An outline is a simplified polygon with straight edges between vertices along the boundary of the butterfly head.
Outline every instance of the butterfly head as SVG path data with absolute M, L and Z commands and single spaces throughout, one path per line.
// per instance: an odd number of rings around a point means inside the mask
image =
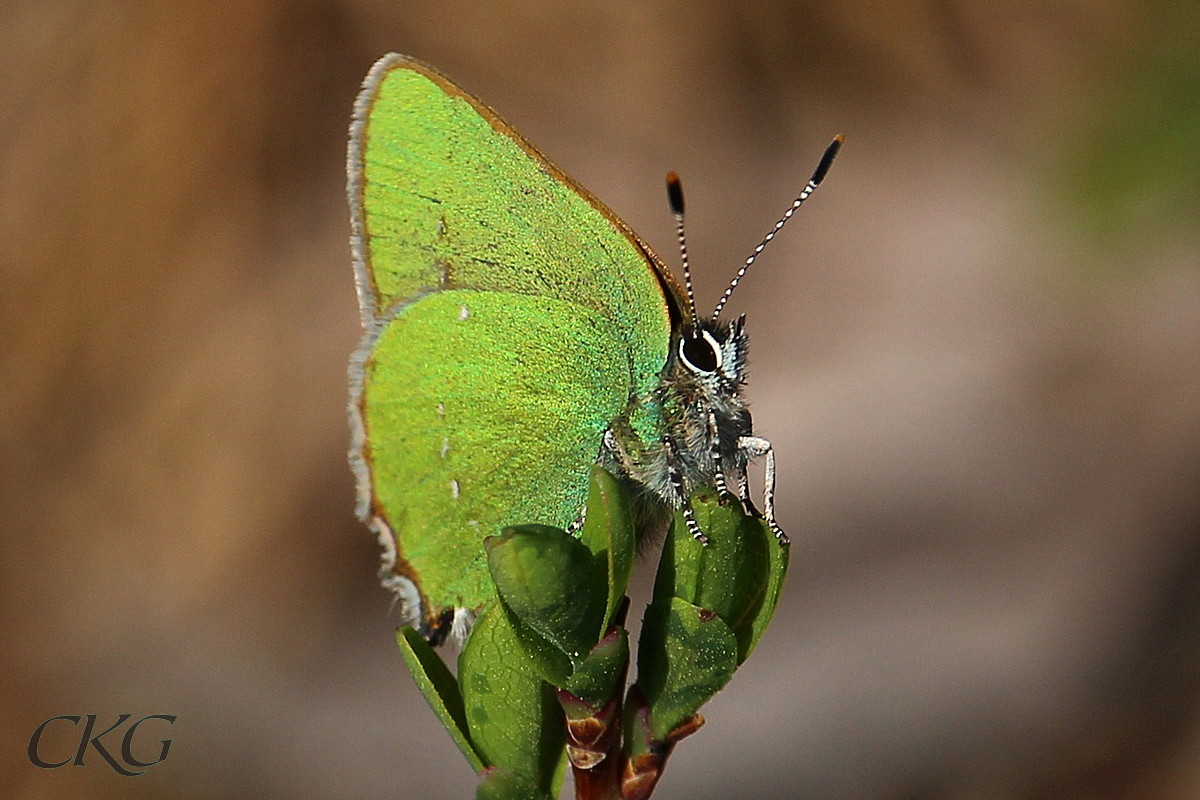
M 746 381 L 746 362 L 748 346 L 748 339 L 745 329 L 745 318 L 743 314 L 731 323 L 715 318 L 701 320 L 679 337 L 676 356 L 681 369 L 698 382 L 731 392 L 736 392 Z

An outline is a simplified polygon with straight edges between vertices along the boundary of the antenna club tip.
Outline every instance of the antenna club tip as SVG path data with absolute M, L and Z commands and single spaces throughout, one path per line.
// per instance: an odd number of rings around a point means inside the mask
M 673 214 L 677 217 L 682 216 L 684 212 L 684 202 L 681 184 L 679 177 L 673 170 L 667 174 L 667 185 L 669 201 Z
M 845 140 L 844 134 L 837 134 L 827 147 L 810 181 L 814 187 L 818 185 L 822 182 Z

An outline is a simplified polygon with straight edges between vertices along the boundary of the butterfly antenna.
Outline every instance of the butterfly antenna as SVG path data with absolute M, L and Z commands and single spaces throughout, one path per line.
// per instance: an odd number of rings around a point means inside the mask
M 711 318 L 717 319 L 733 292 L 752 264 L 770 242 L 823 180 L 844 141 L 844 135 L 838 134 L 828 145 L 810 180 L 791 206 L 755 248 L 738 271 L 720 299 Z
M 684 200 L 680 181 L 678 175 L 673 171 L 668 173 L 667 178 L 668 197 L 673 215 L 675 219 L 677 236 L 679 244 L 687 298 L 691 315 L 691 324 L 695 326 L 697 318 L 692 277 L 688 257 L 684 227 Z

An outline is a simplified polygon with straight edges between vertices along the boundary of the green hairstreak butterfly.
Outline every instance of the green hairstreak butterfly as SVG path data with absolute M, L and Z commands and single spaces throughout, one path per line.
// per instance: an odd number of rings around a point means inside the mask
M 686 503 L 692 491 L 706 485 L 747 502 L 746 465 L 754 457 L 766 456 L 765 517 L 785 545 L 773 512 L 774 458 L 769 442 L 754 435 L 743 398 L 747 345 L 744 317 L 728 322 L 720 313 L 750 263 L 822 179 L 842 140 L 834 139 L 802 194 L 742 266 L 709 318 L 696 314 L 682 234 L 683 200 L 677 179 L 669 178 L 670 199 L 679 228 L 686 288 L 680 286 L 648 245 L 602 203 L 563 173 L 491 110 L 434 69 L 413 59 L 391 53 L 373 65 L 355 105 L 347 158 L 353 256 L 364 337 L 350 364 L 351 465 L 358 484 L 357 514 L 377 535 L 384 551 L 381 578 L 399 597 L 406 616 L 433 640 L 469 623 L 472 612 L 491 598 L 482 539 L 505 526 L 535 522 L 573 529 L 581 518 L 591 465 L 599 462 L 631 485 L 642 517 L 661 522 L 681 506 L 694 536 L 704 538 Z

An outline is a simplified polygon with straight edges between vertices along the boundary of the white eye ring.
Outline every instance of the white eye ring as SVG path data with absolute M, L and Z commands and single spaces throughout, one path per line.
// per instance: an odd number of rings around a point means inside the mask
M 679 356 L 682 362 L 694 372 L 702 374 L 712 374 L 720 371 L 723 364 L 723 354 L 720 345 L 708 331 L 701 329 L 699 334 L 708 344 L 715 359 L 715 364 L 711 370 L 707 370 L 700 367 L 687 357 L 685 350 L 689 337 L 685 336 L 680 339 L 679 346 Z

